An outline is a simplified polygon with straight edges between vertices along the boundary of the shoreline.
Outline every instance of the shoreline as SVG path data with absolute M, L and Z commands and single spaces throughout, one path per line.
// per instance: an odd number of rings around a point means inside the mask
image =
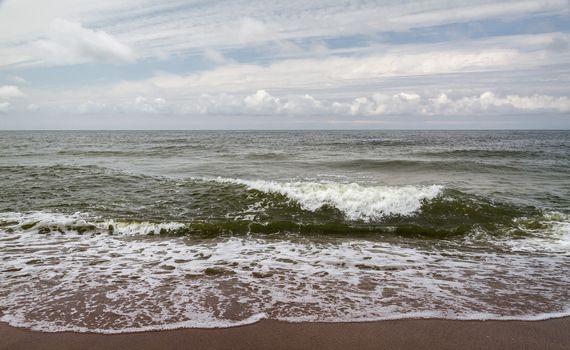
M 502 321 L 490 320 L 484 321 L 429 319 L 410 319 L 345 323 L 317 323 L 307 322 L 293 323 L 270 320 L 264 320 L 251 324 L 233 327 L 210 329 L 194 328 L 113 334 L 61 332 L 49 333 L 14 327 L 0 321 L 0 350 L 10 349 L 189 349 L 393 349 L 567 349 L 570 345 L 570 317 L 564 317 L 538 321 Z

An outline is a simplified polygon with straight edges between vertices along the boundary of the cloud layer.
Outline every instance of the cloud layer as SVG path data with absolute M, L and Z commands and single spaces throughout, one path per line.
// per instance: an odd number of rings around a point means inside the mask
M 113 101 L 87 101 L 66 112 L 83 114 L 126 113 L 195 115 L 220 115 L 235 116 L 248 115 L 271 116 L 372 116 L 395 115 L 424 115 L 428 116 L 449 115 L 469 115 L 515 113 L 547 112 L 564 113 L 570 112 L 570 98 L 542 95 L 521 96 L 517 95 L 497 95 L 489 90 L 478 95 L 452 97 L 442 92 L 436 95 L 423 96 L 413 92 L 402 92 L 395 94 L 376 93 L 370 96 L 364 96 L 342 101 L 318 99 L 310 95 L 301 95 L 275 96 L 264 90 L 260 90 L 254 93 L 244 96 L 228 94 L 204 95 L 191 101 L 170 101 L 161 97 L 152 98 L 140 96 L 119 102 Z
M 316 45 L 329 38 L 362 35 L 373 37 L 383 32 L 407 32 L 415 29 L 494 19 L 504 21 L 531 16 L 568 15 L 570 6 L 566 0 L 518 1 L 509 0 L 495 1 L 482 0 L 475 4 L 471 1 L 457 1 L 439 0 L 409 4 L 393 0 L 383 0 L 336 2 L 322 0 L 310 1 L 264 2 L 239 0 L 225 3 L 209 2 L 204 4 L 194 0 L 178 0 L 165 2 L 156 0 L 97 1 L 89 0 L 56 0 L 48 2 L 39 2 L 32 0 L 20 0 L 6 3 L 0 13 L 0 22 L 6 25 L 0 33 L 0 47 L 6 49 L 0 64 L 44 64 L 30 57 L 30 44 L 41 39 L 46 31 L 54 31 L 54 44 L 60 48 L 47 47 L 47 52 L 60 51 L 61 36 L 88 36 L 88 28 L 98 28 L 110 38 L 99 38 L 99 50 L 103 47 L 114 52 L 113 59 L 128 60 L 132 58 L 123 46 L 136 48 L 138 58 L 161 58 L 196 54 L 208 49 L 225 50 L 236 48 L 261 47 L 269 44 L 293 47 L 297 44 L 309 41 Z M 65 18 L 71 23 L 81 23 L 84 28 L 75 28 L 58 22 L 58 18 Z M 51 64 L 61 64 L 52 59 Z
M 3 2 L 0 11 L 0 109 L 3 127 L 20 128 L 35 127 L 38 121 L 77 128 L 97 122 L 101 129 L 117 120 L 127 127 L 173 128 L 180 124 L 170 124 L 174 119 L 187 121 L 190 126 L 198 119 L 215 128 L 225 119 L 242 128 L 271 128 L 273 121 L 303 120 L 317 128 L 330 117 L 349 122 L 363 121 L 378 126 L 389 120 L 411 128 L 414 123 L 443 120 L 455 127 L 453 118 L 466 127 L 504 127 L 511 116 L 520 115 L 539 128 L 543 120 L 550 127 L 570 128 L 570 27 L 570 3 L 566 0 L 482 0 L 475 3 L 468 0 L 443 0 L 402 2 L 394 0 L 346 1 L 274 1 L 128 0 L 119 1 L 55 0 L 48 2 L 19 0 Z
M 34 54 L 37 59 L 54 65 L 73 64 L 92 62 L 112 63 L 114 64 L 129 63 L 134 61 L 136 57 L 134 52 L 128 47 L 120 42 L 115 38 L 104 31 L 85 28 L 79 23 L 60 19 L 56 19 L 51 23 L 45 39 L 41 39 L 34 43 Z

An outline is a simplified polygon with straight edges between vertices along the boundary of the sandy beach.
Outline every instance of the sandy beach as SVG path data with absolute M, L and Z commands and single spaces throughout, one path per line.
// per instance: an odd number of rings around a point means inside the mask
M 110 335 L 69 333 L 45 333 L 16 328 L 0 323 L 0 349 L 200 349 L 528 349 L 568 349 L 570 345 L 570 317 L 543 321 L 530 322 L 526 321 L 461 321 L 439 320 L 403 320 L 356 323 L 291 323 L 272 321 L 263 321 L 255 324 L 233 328 L 217 329 L 189 329 Z

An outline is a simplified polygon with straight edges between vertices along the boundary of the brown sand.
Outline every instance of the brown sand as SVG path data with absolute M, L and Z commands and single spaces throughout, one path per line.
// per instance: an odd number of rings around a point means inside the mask
M 0 349 L 143 349 L 266 349 L 270 350 L 287 349 L 476 349 L 515 349 L 519 350 L 536 349 L 570 349 L 570 317 L 550 320 L 533 322 L 515 321 L 461 321 L 439 320 L 406 320 L 354 323 L 289 323 L 273 321 L 263 321 L 252 325 L 222 329 L 191 329 L 111 335 L 66 333 L 44 333 L 11 327 L 5 324 L 0 324 Z

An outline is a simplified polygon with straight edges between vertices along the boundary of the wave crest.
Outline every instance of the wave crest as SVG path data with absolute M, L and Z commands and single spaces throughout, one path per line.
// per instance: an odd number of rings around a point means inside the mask
M 326 206 L 334 207 L 339 210 L 350 220 L 357 220 L 370 221 L 393 215 L 406 216 L 417 212 L 421 207 L 423 202 L 436 198 L 441 192 L 444 187 L 439 185 L 421 186 L 414 186 L 410 185 L 401 187 L 381 186 L 363 186 L 356 183 L 328 183 L 306 182 L 283 182 L 256 180 L 252 181 L 239 179 L 217 178 L 215 182 L 243 185 L 251 189 L 263 192 L 283 195 L 298 203 L 303 210 L 315 211 Z

